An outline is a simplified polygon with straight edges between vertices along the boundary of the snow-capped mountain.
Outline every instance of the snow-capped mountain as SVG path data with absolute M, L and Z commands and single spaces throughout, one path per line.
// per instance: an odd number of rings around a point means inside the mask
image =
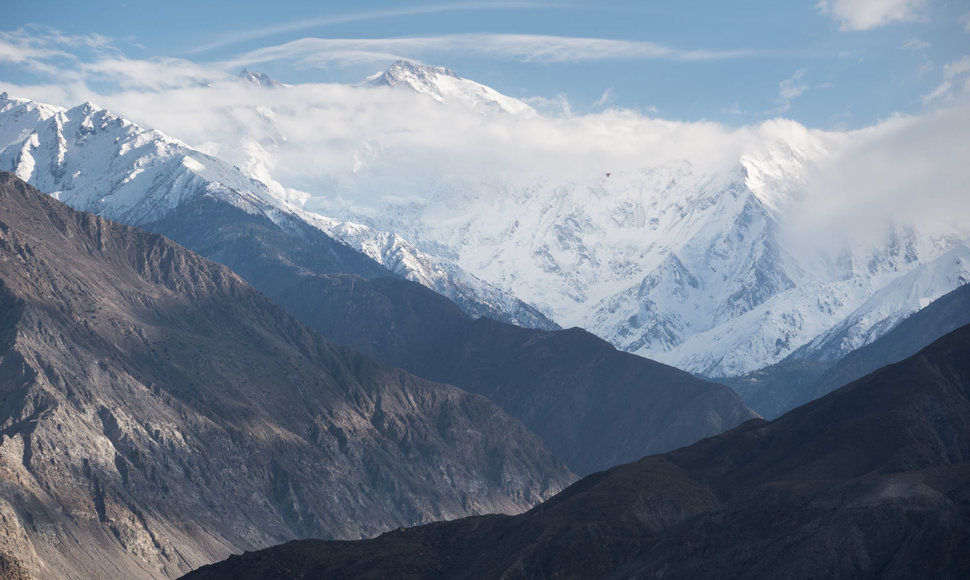
M 20 99 L 12 99 L 3 92 L 0 96 L 0 167 L 76 208 L 131 225 L 143 225 L 160 220 L 181 205 L 202 197 L 214 198 L 254 214 L 264 215 L 284 229 L 295 220 L 309 224 L 361 251 L 399 276 L 421 283 L 453 299 L 472 316 L 486 315 L 501 320 L 550 330 L 557 326 L 535 309 L 445 261 L 432 259 L 391 234 L 335 221 L 303 211 L 284 200 L 284 193 L 245 175 L 236 167 L 194 149 L 158 131 L 146 130 L 89 102 L 68 110 Z
M 287 126 L 306 127 L 272 91 L 260 91 L 260 102 L 233 105 L 257 108 L 261 125 L 247 128 L 245 143 L 276 143 L 254 157 L 245 147 L 224 139 L 217 148 L 260 180 L 274 203 L 404 276 L 442 292 L 476 315 L 501 309 L 510 321 L 541 327 L 546 323 L 526 303 L 563 327 L 580 326 L 626 350 L 709 377 L 736 376 L 778 362 L 808 343 L 836 335 L 850 337 L 840 349 L 856 348 L 872 340 L 925 300 L 944 294 L 962 279 L 959 267 L 942 256 L 970 237 L 970 222 L 931 231 L 900 220 L 868 225 L 864 236 L 844 236 L 816 215 L 827 202 L 808 193 L 808 176 L 838 148 L 844 135 L 826 135 L 780 119 L 732 141 L 728 154 L 710 147 L 706 154 L 652 147 L 663 155 L 624 157 L 615 168 L 610 134 L 601 130 L 632 131 L 621 111 L 590 131 L 585 118 L 552 123 L 525 105 L 444 69 L 401 61 L 363 85 L 327 91 L 328 99 L 301 137 L 329 156 L 307 157 L 300 140 L 287 137 Z M 28 132 L 4 139 L 0 160 L 31 175 L 32 153 L 21 159 L 18 152 L 44 149 L 54 172 L 62 171 L 55 128 L 39 130 L 32 146 Z M 899 300 L 897 291 L 879 292 L 922 265 L 940 273 L 921 285 L 916 300 Z M 636 131 L 656 131 L 647 139 L 666 143 L 666 132 L 680 130 L 659 121 L 636 124 Z M 144 186 L 148 202 L 124 210 L 135 213 L 154 207 L 160 185 Z M 131 175 L 139 168 L 106 160 L 105 175 Z M 73 183 L 38 183 L 67 200 Z M 342 108 L 340 99 L 356 99 L 364 119 Z M 572 138 L 575 132 L 604 139 L 588 146 Z M 85 193 L 92 204 L 110 205 L 100 193 Z M 535 161 L 531 147 L 552 142 Z M 124 191 L 123 178 L 103 191 Z M 194 153 L 186 163 L 209 164 Z M 477 310 L 466 302 L 468 295 L 485 308 Z M 302 88 L 315 99 L 320 86 Z M 520 149 L 510 136 L 530 141 Z M 148 180 L 148 168 L 131 179 Z M 230 110 L 225 119 L 247 118 Z M 303 203 L 302 210 L 280 199 Z M 373 85 L 389 85 L 393 94 Z
M 522 115 L 535 114 L 534 110 L 528 105 L 519 100 L 504 95 L 487 86 L 460 77 L 448 68 L 423 65 L 404 60 L 397 60 L 388 70 L 368 78 L 368 84 L 375 86 L 385 86 L 406 88 L 428 96 L 440 102 L 461 103 L 483 113 L 498 111 L 511 114 Z
M 287 86 L 286 84 L 276 79 L 265 73 L 258 71 L 251 71 L 244 67 L 238 76 L 242 80 L 250 83 L 256 86 L 268 88 L 282 88 Z
M 850 352 L 868 344 L 886 333 L 910 315 L 924 308 L 938 298 L 970 282 L 970 239 L 956 245 L 935 260 L 915 267 L 878 290 L 847 317 L 832 328 L 796 351 L 795 356 L 824 362 L 837 361 Z
M 803 193 L 805 169 L 828 155 L 826 140 L 805 131 L 778 131 L 780 137 L 738 157 L 732 166 L 711 169 L 686 160 L 644 161 L 641 169 L 562 177 L 548 173 L 526 180 L 465 178 L 451 174 L 430 181 L 425 189 L 385 203 L 371 192 L 365 176 L 342 192 L 342 198 L 355 200 L 356 208 L 318 199 L 319 211 L 396 233 L 432 256 L 449 259 L 464 269 L 537 307 L 562 326 L 581 326 L 623 349 L 706 376 L 735 376 L 776 362 L 837 327 L 864 338 L 846 344 L 854 348 L 869 342 L 915 308 L 908 302 L 890 299 L 879 291 L 922 264 L 946 272 L 921 289 L 921 298 L 930 299 L 951 290 L 962 275 L 940 256 L 970 235 L 970 222 L 946 234 L 921 232 L 909 224 L 887 222 L 881 231 L 858 241 L 816 243 L 828 234 L 809 230 L 793 236 L 791 226 L 814 202 Z M 453 78 L 450 71 L 399 63 L 384 75 L 418 92 L 432 93 L 438 78 Z M 862 307 L 870 316 L 851 316 Z
M 305 220 L 334 238 L 366 255 L 402 278 L 416 282 L 449 298 L 473 317 L 485 316 L 527 327 L 548 330 L 559 329 L 558 325 L 536 308 L 466 272 L 452 263 L 433 258 L 396 234 L 377 230 L 354 222 L 340 221 L 306 212 L 300 212 Z

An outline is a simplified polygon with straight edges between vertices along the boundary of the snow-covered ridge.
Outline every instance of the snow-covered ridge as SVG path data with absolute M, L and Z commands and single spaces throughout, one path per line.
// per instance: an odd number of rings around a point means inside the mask
M 284 228 L 295 219 L 304 221 L 375 259 L 397 275 L 422 284 L 449 297 L 474 316 L 489 316 L 543 329 L 556 327 L 535 309 L 472 276 L 455 265 L 423 254 L 398 236 L 312 214 L 290 204 L 281 192 L 243 174 L 239 169 L 157 131 L 147 130 L 90 102 L 67 110 L 5 95 L 0 96 L 0 168 L 8 169 L 27 182 L 76 208 L 132 225 L 143 225 L 162 219 L 181 205 L 203 196 L 215 198 L 254 214 L 262 214 Z
M 501 112 L 519 115 L 535 114 L 530 106 L 518 100 L 502 94 L 489 87 L 470 80 L 461 78 L 448 68 L 423 65 L 400 59 L 384 72 L 369 78 L 368 83 L 375 86 L 405 87 L 416 92 L 427 95 L 440 102 L 457 102 L 481 112 Z
M 549 330 L 558 329 L 558 325 L 532 306 L 466 272 L 452 263 L 436 259 L 420 250 L 396 234 L 377 230 L 361 224 L 347 221 L 340 221 L 305 212 L 300 212 L 304 219 L 337 240 L 361 252 L 384 266 L 402 278 L 416 282 L 449 298 L 473 316 L 486 316 L 522 326 Z
M 288 85 L 279 81 L 267 74 L 259 71 L 251 71 L 244 67 L 238 75 L 239 79 L 259 87 L 268 88 L 284 88 L 290 85 Z
M 663 162 L 635 171 L 614 171 L 567 182 L 546 179 L 524 184 L 449 179 L 438 182 L 419 202 L 387 204 L 357 218 L 376 228 L 396 232 L 432 255 L 446 255 L 465 270 L 535 305 L 563 327 L 580 326 L 629 351 L 707 376 L 735 376 L 776 362 L 839 325 L 886 286 L 920 265 L 933 263 L 963 238 L 928 235 L 903 224 L 886 224 L 885 232 L 864 244 L 829 244 L 817 252 L 805 238 L 791 237 L 787 222 L 804 207 L 800 180 L 807 164 L 822 153 L 810 139 L 776 146 L 760 156 L 741 159 L 733 170 L 709 171 L 686 161 Z M 874 309 L 884 322 L 860 318 L 851 323 L 885 331 L 912 308 L 897 302 Z M 926 295 L 937 296 L 952 288 L 952 282 L 941 283 Z M 877 337 L 879 332 L 861 332 L 865 343 Z

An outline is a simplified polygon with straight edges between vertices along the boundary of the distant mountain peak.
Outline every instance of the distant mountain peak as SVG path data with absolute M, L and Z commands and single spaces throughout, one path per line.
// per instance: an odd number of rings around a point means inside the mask
M 421 86 L 425 87 L 434 82 L 440 77 L 449 77 L 461 80 L 461 78 L 450 69 L 445 67 L 425 65 L 401 59 L 393 63 L 386 71 L 375 78 L 374 84 L 392 86 L 405 85 L 418 91 Z
M 238 78 L 259 87 L 274 88 L 282 88 L 287 86 L 286 84 L 279 81 L 265 73 L 257 71 L 251 71 L 244 67 L 239 74 Z
M 442 66 L 432 66 L 401 59 L 393 63 L 385 72 L 367 78 L 365 83 L 374 86 L 404 87 L 429 96 L 439 102 L 446 103 L 462 102 L 470 107 L 483 113 L 498 111 L 513 114 L 533 114 L 534 110 L 524 102 L 505 95 L 489 87 L 468 79 L 462 78 L 450 69 Z

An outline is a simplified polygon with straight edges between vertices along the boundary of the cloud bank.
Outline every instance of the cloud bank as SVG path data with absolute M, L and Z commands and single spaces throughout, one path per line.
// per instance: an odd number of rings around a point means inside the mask
M 883 26 L 894 22 L 917 21 L 925 19 L 929 0 L 820 0 L 816 6 L 821 13 L 828 15 L 838 21 L 842 30 L 853 31 L 867 30 Z

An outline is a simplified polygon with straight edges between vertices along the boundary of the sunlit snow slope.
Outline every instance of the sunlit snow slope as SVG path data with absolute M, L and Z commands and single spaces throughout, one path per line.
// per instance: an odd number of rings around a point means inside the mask
M 497 319 L 542 328 L 556 327 L 535 309 L 445 261 L 431 259 L 407 243 L 387 233 L 310 214 L 286 202 L 280 192 L 243 174 L 238 168 L 196 150 L 160 132 L 146 130 L 89 102 L 67 110 L 0 94 L 0 166 L 71 206 L 131 225 L 143 225 L 163 218 L 180 205 L 202 196 L 212 197 L 255 214 L 264 214 L 285 229 L 290 219 L 305 221 L 370 257 L 401 277 L 416 281 L 448 296 L 474 316 L 487 315 Z

